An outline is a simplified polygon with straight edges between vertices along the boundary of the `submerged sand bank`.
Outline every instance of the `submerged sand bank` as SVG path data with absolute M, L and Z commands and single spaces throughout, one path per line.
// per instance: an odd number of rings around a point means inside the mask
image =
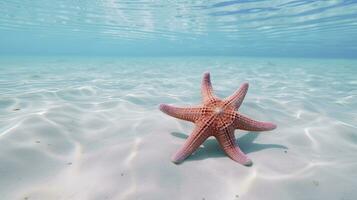
M 357 169 L 357 99 L 356 62 L 336 60 L 246 59 L 223 58 L 203 58 L 77 59 L 63 58 L 10 60 L 4 59 L 0 61 L 0 199 L 145 199 L 194 199 L 203 200 L 220 199 L 224 200 L 247 199 L 338 199 L 352 200 L 357 197 L 355 189 L 357 178 L 354 174 Z M 255 164 L 250 168 L 239 165 L 224 155 L 215 140 L 208 140 L 197 153 L 179 166 L 170 162 L 170 157 L 181 145 L 192 129 L 191 124 L 168 117 L 156 109 L 159 103 L 171 103 L 177 105 L 193 105 L 200 102 L 200 79 L 203 71 L 210 71 L 214 88 L 217 94 L 222 97 L 230 94 L 244 81 L 250 82 L 250 88 L 240 111 L 248 116 L 277 123 L 279 129 L 261 134 L 236 131 L 238 142 Z

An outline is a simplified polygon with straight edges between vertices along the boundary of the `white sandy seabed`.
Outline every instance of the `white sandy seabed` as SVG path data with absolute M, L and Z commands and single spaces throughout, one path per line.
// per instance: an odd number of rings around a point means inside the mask
M 76 200 L 128 199 L 149 200 L 167 199 L 198 200 L 278 199 L 315 200 L 357 200 L 357 62 L 350 60 L 335 60 L 252 58 L 203 58 L 29 58 L 0 58 L 0 200 L 22 199 L 33 200 L 71 199 Z M 204 71 L 210 71 L 214 88 L 219 97 L 229 96 L 244 81 L 250 82 L 250 88 L 243 104 L 239 111 L 256 119 L 275 122 L 279 126 L 275 131 L 260 133 L 237 131 L 238 143 L 254 162 L 253 167 L 244 167 L 226 157 L 214 139 L 207 140 L 199 150 L 181 165 L 175 165 L 170 160 L 171 155 L 181 146 L 192 128 L 192 124 L 169 117 L 161 113 L 156 106 L 162 102 L 181 106 L 198 104 L 200 100 L 200 86 L 201 76 Z

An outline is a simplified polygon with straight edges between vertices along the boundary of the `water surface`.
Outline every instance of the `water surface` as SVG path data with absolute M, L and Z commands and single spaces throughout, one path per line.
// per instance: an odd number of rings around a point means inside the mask
M 4 0 L 0 2 L 0 54 L 29 54 L 54 55 L 63 54 L 70 55 L 74 54 L 89 55 L 124 55 L 128 56 L 143 55 L 161 56 L 166 55 L 222 55 L 249 56 L 320 57 L 356 57 L 355 53 L 357 49 L 357 1 L 353 0 L 208 0 L 163 1 L 141 0 L 122 1 L 118 0 L 108 0 L 98 1 L 94 0 L 80 1 L 61 0 L 56 2 L 41 0 L 32 1 Z

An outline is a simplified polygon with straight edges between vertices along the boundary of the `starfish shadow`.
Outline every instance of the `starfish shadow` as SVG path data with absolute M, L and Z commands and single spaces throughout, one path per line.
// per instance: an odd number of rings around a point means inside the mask
M 237 144 L 238 144 L 242 151 L 246 154 L 248 154 L 252 152 L 260 151 L 266 149 L 276 148 L 281 149 L 288 149 L 286 146 L 277 144 L 264 144 L 254 143 L 254 141 L 258 136 L 258 135 L 263 133 L 260 133 L 250 132 L 236 139 Z M 199 149 L 196 150 L 196 152 L 187 158 L 187 161 L 194 160 L 200 160 L 208 158 L 217 157 L 224 157 L 226 156 L 224 152 L 222 150 L 216 139 L 212 138 L 208 138 Z M 179 138 L 186 139 L 189 137 L 186 134 L 178 132 L 172 132 L 171 135 L 172 135 Z

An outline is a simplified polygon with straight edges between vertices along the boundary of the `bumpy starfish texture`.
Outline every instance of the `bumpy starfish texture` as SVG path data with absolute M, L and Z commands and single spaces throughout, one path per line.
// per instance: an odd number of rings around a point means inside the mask
M 276 128 L 275 124 L 267 122 L 260 122 L 252 119 L 237 112 L 238 109 L 242 103 L 248 89 L 248 83 L 244 83 L 239 89 L 230 96 L 222 100 L 214 95 L 210 79 L 210 73 L 204 73 L 201 88 L 201 92 L 203 97 L 203 101 L 202 105 L 183 108 L 162 104 L 159 107 L 161 111 L 173 117 L 195 123 L 195 128 L 182 147 L 177 153 L 172 156 L 172 161 L 177 164 L 182 162 L 196 150 L 209 136 L 214 136 L 226 154 L 233 160 L 241 164 L 248 166 L 252 166 L 252 161 L 244 154 L 236 143 L 234 132 L 237 129 L 252 131 L 268 131 Z

